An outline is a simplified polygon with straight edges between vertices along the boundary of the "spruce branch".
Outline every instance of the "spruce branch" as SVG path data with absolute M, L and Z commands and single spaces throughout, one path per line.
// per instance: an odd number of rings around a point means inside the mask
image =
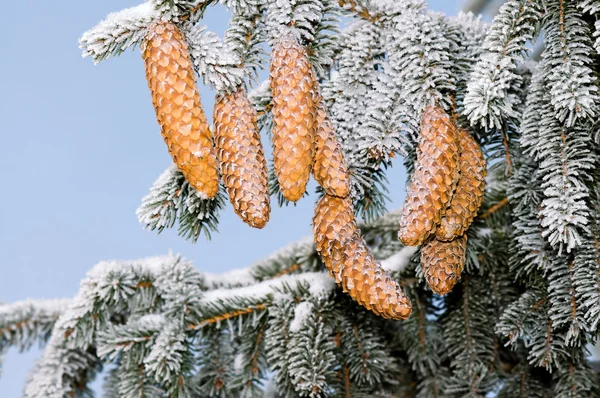
M 117 12 L 109 14 L 106 19 L 93 28 L 83 34 L 79 41 L 80 47 L 83 51 L 83 56 L 92 58 L 96 64 L 97 63 L 112 56 L 121 54 L 128 48 L 138 46 L 145 37 L 147 33 L 147 29 L 153 21 L 159 18 L 160 14 L 155 10 L 150 2 L 146 2 L 137 6 Z
M 478 125 L 484 128 L 502 128 L 504 120 L 509 117 L 516 117 L 514 106 L 508 94 L 508 90 L 513 82 L 519 79 L 519 75 L 515 72 L 516 62 L 520 60 L 527 51 L 526 42 L 534 41 L 541 15 L 541 8 L 538 0 L 509 0 L 500 9 L 492 25 L 483 45 L 483 52 L 479 61 L 475 67 L 468 84 L 467 93 L 465 97 L 465 112 L 472 125 Z
M 562 0 L 549 1 L 545 18 L 546 40 L 546 46 L 543 54 L 546 84 L 551 96 L 551 101 L 559 121 L 564 123 L 566 127 L 573 127 L 579 119 L 591 119 L 596 115 L 598 98 L 598 83 L 597 78 L 591 67 L 594 61 L 591 57 L 592 47 L 589 30 L 580 13 L 575 2 Z

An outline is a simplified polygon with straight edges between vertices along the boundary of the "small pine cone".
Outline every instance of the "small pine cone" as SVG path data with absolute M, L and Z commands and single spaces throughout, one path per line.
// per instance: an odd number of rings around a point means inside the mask
M 467 236 L 463 235 L 449 242 L 440 241 L 434 238 L 425 244 L 421 249 L 421 264 L 425 278 L 430 288 L 436 293 L 440 295 L 444 295 L 451 291 L 455 284 L 460 280 L 466 259 Z
M 355 221 L 352 202 L 350 198 L 341 198 L 325 195 L 319 202 L 315 208 L 315 214 L 313 220 L 313 234 L 317 250 L 320 254 L 322 259 L 330 274 L 335 279 L 337 283 L 341 283 L 342 245 L 346 242 L 352 239 L 353 235 L 358 231 Z
M 437 239 L 447 241 L 464 234 L 477 214 L 484 197 L 486 170 L 486 164 L 484 156 L 479 145 L 467 130 L 461 129 L 457 130 L 461 152 L 459 164 L 460 170 L 460 177 L 449 207 L 441 221 L 436 231 L 436 235 Z
M 422 243 L 435 231 L 453 196 L 459 176 L 459 150 L 456 129 L 445 111 L 438 106 L 430 106 L 425 109 L 421 123 L 421 129 L 418 146 L 416 167 L 407 190 L 407 195 L 400 223 L 399 239 L 407 246 L 416 246 Z
M 145 63 L 147 80 L 151 91 L 153 103 L 164 140 L 174 161 L 188 182 L 204 196 L 211 198 L 217 194 L 219 186 L 217 163 L 210 130 L 201 106 L 200 98 L 186 40 L 175 24 L 168 22 L 161 22 L 154 25 L 150 30 L 143 45 L 143 56 Z
M 350 177 L 348 169 L 343 153 L 341 144 L 337 139 L 334 127 L 330 119 L 324 102 L 321 99 L 317 107 L 315 137 L 315 156 L 313 172 L 315 179 L 328 195 L 342 197 L 348 196 L 350 192 Z
M 324 263 L 333 277 L 351 297 L 361 305 L 379 315 L 386 318 L 399 319 L 406 319 L 411 314 L 412 308 L 409 300 L 398 285 L 376 262 L 360 234 L 355 222 L 351 198 L 341 198 L 325 195 L 315 208 L 315 216 L 313 220 L 313 230 L 316 246 Z
M 311 64 L 304 48 L 292 37 L 284 37 L 274 44 L 270 69 L 270 83 L 272 94 L 273 136 L 273 148 L 274 165 L 282 195 L 287 199 L 294 202 L 300 199 L 305 192 L 310 176 L 313 160 L 313 133 L 316 109 L 315 104 L 315 79 Z
M 263 151 L 258 128 L 256 111 L 248 99 L 244 88 L 240 86 L 236 91 L 221 95 L 217 98 L 214 108 L 215 142 L 222 178 L 235 212 L 241 219 L 252 227 L 261 228 L 265 226 L 269 219 L 270 213 L 270 203 L 267 167 Z
M 412 312 L 411 302 L 398 284 L 375 260 L 358 231 L 352 239 L 345 243 L 343 247 L 342 258 L 343 264 L 341 268 L 342 288 L 358 303 L 381 317 L 399 320 L 407 319 Z

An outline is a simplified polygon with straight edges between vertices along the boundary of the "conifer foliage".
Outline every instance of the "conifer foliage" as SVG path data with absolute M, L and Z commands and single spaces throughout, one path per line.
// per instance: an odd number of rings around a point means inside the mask
M 319 185 L 313 223 L 314 236 L 292 244 L 253 266 L 218 275 L 205 273 L 178 256 L 100 263 L 88 272 L 75 299 L 0 304 L 0 356 L 13 346 L 25 351 L 37 340 L 46 346 L 24 387 L 24 397 L 54 398 L 92 396 L 89 383 L 104 371 L 104 397 L 600 397 L 600 373 L 587 354 L 600 332 L 600 135 L 599 130 L 600 0 L 506 0 L 489 26 L 470 14 L 449 17 L 429 11 L 423 0 L 150 0 L 137 7 L 114 13 L 80 38 L 83 54 L 98 62 L 140 45 L 158 122 L 174 162 L 154 184 L 137 212 L 143 226 L 159 232 L 178 224 L 181 236 L 192 240 L 215 231 L 227 195 L 242 220 L 259 229 L 269 220 L 270 193 L 282 202 L 303 200 L 311 172 Z M 401 157 L 410 173 L 405 208 L 387 213 L 385 206 L 388 183 L 385 170 Z M 202 26 L 204 11 L 219 2 L 231 12 L 230 26 L 222 39 Z M 200 106 L 195 75 L 217 92 L 212 129 Z M 270 170 L 261 143 L 261 134 L 272 138 L 273 160 Z M 540 61 L 530 60 L 527 51 L 537 39 L 545 44 Z M 257 84 L 260 75 L 270 75 L 267 81 Z

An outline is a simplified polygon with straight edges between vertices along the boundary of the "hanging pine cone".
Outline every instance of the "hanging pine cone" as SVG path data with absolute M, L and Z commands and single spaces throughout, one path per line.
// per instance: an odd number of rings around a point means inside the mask
M 417 151 L 417 161 L 414 172 L 407 190 L 407 195 L 400 223 L 399 239 L 407 246 L 416 246 L 422 243 L 434 232 L 449 204 L 455 190 L 459 175 L 459 148 L 455 128 L 446 112 L 440 106 L 429 106 L 424 111 L 421 123 L 421 129 Z
M 244 88 L 240 86 L 236 91 L 218 96 L 214 108 L 215 140 L 217 155 L 220 165 L 222 178 L 235 211 L 241 219 L 252 227 L 261 228 L 265 226 L 269 219 L 270 213 L 270 202 L 267 167 L 263 151 L 258 128 L 256 111 L 248 99 Z
M 328 195 L 342 197 L 348 196 L 350 192 L 350 177 L 345 159 L 343 153 L 341 144 L 337 138 L 334 127 L 329 117 L 327 109 L 322 99 L 318 98 L 316 118 L 315 141 L 315 156 L 313 172 L 316 181 L 325 191 Z
M 463 235 L 448 242 L 440 241 L 434 238 L 421 247 L 421 264 L 425 278 L 430 288 L 437 294 L 444 295 L 451 291 L 454 286 L 460 279 L 466 259 L 467 236 Z
M 315 216 L 313 220 L 313 232 L 316 245 L 323 261 L 330 273 L 343 290 L 362 306 L 385 318 L 400 319 L 407 319 L 412 311 L 410 301 L 405 295 L 399 286 L 376 262 L 366 245 L 357 228 L 354 217 L 351 198 L 341 198 L 325 195 L 315 208 Z
M 381 317 L 399 320 L 407 319 L 413 311 L 410 300 L 404 293 L 398 284 L 375 260 L 358 231 L 352 239 L 343 245 L 341 273 L 342 278 L 341 287 L 358 303 Z
M 145 63 L 147 80 L 151 91 L 153 103 L 164 140 L 174 161 L 190 185 L 208 198 L 212 198 L 217 194 L 219 187 L 217 163 L 210 130 L 201 106 L 200 98 L 190 57 L 187 43 L 177 26 L 169 22 L 161 22 L 154 25 L 150 30 L 143 45 L 143 56 Z
M 485 159 L 480 147 L 473 137 L 464 129 L 457 130 L 461 152 L 459 164 L 460 170 L 460 177 L 456 189 L 449 206 L 436 231 L 436 239 L 448 241 L 464 234 L 475 217 L 483 201 L 485 188 L 486 166 Z
M 293 37 L 284 37 L 275 43 L 273 50 L 270 71 L 270 84 L 272 93 L 273 137 L 273 146 L 274 166 L 282 195 L 287 199 L 294 202 L 300 199 L 305 192 L 310 175 L 313 159 L 313 130 L 316 115 L 314 77 L 312 67 L 305 50 Z
M 358 230 L 355 221 L 352 201 L 349 197 L 341 198 L 325 195 L 319 202 L 315 208 L 315 214 L 313 220 L 313 234 L 317 250 L 330 273 L 333 276 L 337 283 L 341 283 L 342 247 L 345 241 L 349 241 Z

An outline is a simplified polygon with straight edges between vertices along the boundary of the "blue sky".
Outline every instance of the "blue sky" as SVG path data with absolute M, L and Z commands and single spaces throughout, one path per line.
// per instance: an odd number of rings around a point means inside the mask
M 3 39 L 0 72 L 3 82 L 0 110 L 2 142 L 0 146 L 0 179 L 3 188 L 0 202 L 0 301 L 6 303 L 31 298 L 73 297 L 87 271 L 100 260 L 137 258 L 167 253 L 170 249 L 193 261 L 200 270 L 218 272 L 249 265 L 288 243 L 310 234 L 313 200 L 308 196 L 295 207 L 273 208 L 270 223 L 262 230 L 255 230 L 243 224 L 228 206 L 222 214 L 219 233 L 210 241 L 201 240 L 196 244 L 187 243 L 170 230 L 160 235 L 143 230 L 136 220 L 135 210 L 153 182 L 171 161 L 159 132 L 145 78 L 143 64 L 138 49 L 94 66 L 91 60 L 81 58 L 77 40 L 83 32 L 104 18 L 107 13 L 138 4 L 139 0 L 106 0 L 81 3 L 70 0 L 58 2 L 23 0 L 4 4 L 0 19 L 0 35 Z M 27 372 L 40 354 L 38 348 L 22 355 L 12 349 L 4 359 L 3 373 L 0 377 L 0 397 L 5 398 L 20 397 Z M 405 178 L 400 160 L 388 174 L 392 199 L 389 209 L 401 206 Z M 205 19 L 208 27 L 220 34 L 226 29 L 228 16 L 224 9 L 212 8 Z M 456 15 L 461 0 L 430 0 L 430 8 Z M 202 101 L 208 115 L 212 109 L 212 92 L 201 86 Z

